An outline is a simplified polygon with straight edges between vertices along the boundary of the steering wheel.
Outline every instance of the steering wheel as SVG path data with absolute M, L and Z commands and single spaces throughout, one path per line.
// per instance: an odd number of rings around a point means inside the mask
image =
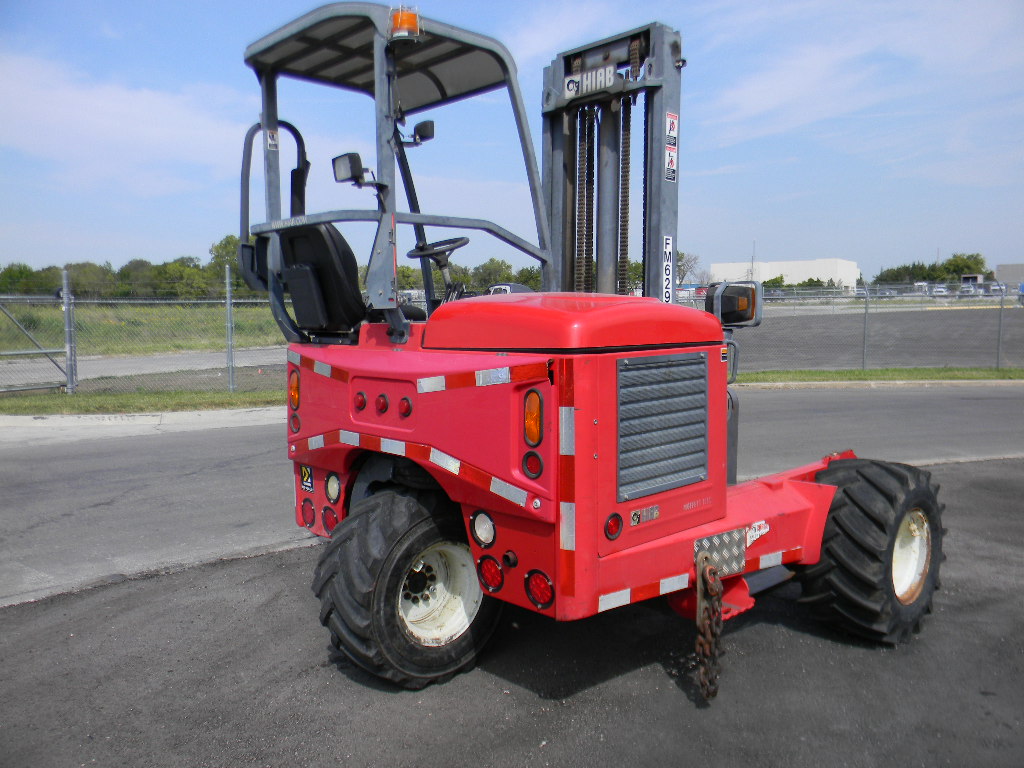
M 458 237 L 427 244 L 419 245 L 407 253 L 407 258 L 416 259 L 428 258 L 436 261 L 440 266 L 444 266 L 441 261 L 447 263 L 447 257 L 454 251 L 468 244 L 469 240 L 467 237 Z

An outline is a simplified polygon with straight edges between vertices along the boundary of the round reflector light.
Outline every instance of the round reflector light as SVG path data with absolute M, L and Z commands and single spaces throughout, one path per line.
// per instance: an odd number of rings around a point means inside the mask
M 329 473 L 325 482 L 325 490 L 328 500 L 333 504 L 337 503 L 340 497 L 341 491 L 341 484 L 339 476 L 335 473 Z
M 389 403 L 387 396 L 385 394 L 381 394 L 376 397 L 375 405 L 378 412 L 383 414 L 388 411 Z
M 528 573 L 526 577 L 526 591 L 528 596 L 537 608 L 544 609 L 548 608 L 553 604 L 554 598 L 554 592 L 553 585 L 549 577 L 539 570 L 533 570 Z
M 542 474 L 543 468 L 542 460 L 536 452 L 531 451 L 526 453 L 523 459 L 523 471 L 531 478 L 536 479 Z
M 325 506 L 322 511 L 322 518 L 324 527 L 328 533 L 332 532 L 339 522 L 336 512 L 330 507 Z
M 299 417 L 297 413 L 292 413 L 289 420 L 289 425 L 292 432 L 295 433 L 299 432 L 301 429 L 301 422 Z
M 367 404 L 367 399 L 365 393 L 361 392 L 357 392 L 354 396 L 353 401 L 354 407 L 358 410 L 364 410 Z
M 623 527 L 623 518 L 617 513 L 613 513 L 607 520 L 605 526 L 605 535 L 610 540 L 616 539 L 622 531 Z
M 478 572 L 479 578 L 482 584 L 487 591 L 493 593 L 498 591 L 502 588 L 504 580 L 504 574 L 500 564 L 495 558 L 489 556 L 485 556 L 479 561 L 478 568 Z
M 298 409 L 300 402 L 300 378 L 298 370 L 293 369 L 289 374 L 288 389 L 288 398 L 290 406 L 294 410 Z
M 306 527 L 311 528 L 315 521 L 315 511 L 313 503 L 309 498 L 303 500 L 301 507 L 301 514 L 303 522 Z
M 496 528 L 492 519 L 484 511 L 478 511 L 471 517 L 471 529 L 473 537 L 477 544 L 483 548 L 488 548 L 494 543 L 496 536 Z
M 399 402 L 398 409 L 400 416 L 407 417 L 411 414 L 413 409 L 411 400 L 407 397 L 403 397 Z

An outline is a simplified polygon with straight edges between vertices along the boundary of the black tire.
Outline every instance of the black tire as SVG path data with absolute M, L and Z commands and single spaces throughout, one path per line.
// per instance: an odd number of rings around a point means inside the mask
M 944 557 L 941 544 L 945 532 L 941 524 L 942 505 L 938 502 L 938 486 L 932 483 L 930 473 L 907 465 L 860 459 L 837 460 L 816 476 L 816 482 L 838 487 L 828 515 L 823 538 L 821 558 L 817 564 L 795 569 L 804 589 L 801 602 L 810 605 L 819 618 L 844 631 L 872 641 L 895 645 L 919 630 L 924 615 L 931 612 L 933 594 L 939 587 L 939 570 Z
M 460 517 L 443 507 L 439 495 L 387 488 L 353 504 L 351 514 L 336 528 L 318 563 L 311 588 L 321 601 L 320 622 L 330 630 L 333 645 L 354 663 L 373 674 L 413 690 L 446 679 L 470 667 L 496 627 L 502 604 L 481 591 Z

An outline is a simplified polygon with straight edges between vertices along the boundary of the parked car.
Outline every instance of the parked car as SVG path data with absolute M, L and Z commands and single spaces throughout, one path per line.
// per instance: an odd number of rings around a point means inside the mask
M 500 294 L 519 293 L 534 292 L 533 289 L 521 284 L 515 283 L 505 283 L 501 284 L 496 284 L 489 287 L 487 293 L 492 295 L 495 294 Z
M 937 285 L 933 287 L 931 292 L 933 296 L 948 296 L 949 292 L 946 286 Z

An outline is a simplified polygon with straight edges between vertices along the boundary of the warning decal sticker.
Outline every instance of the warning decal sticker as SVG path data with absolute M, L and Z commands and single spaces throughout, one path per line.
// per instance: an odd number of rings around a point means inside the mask
M 679 122 L 678 115 L 668 112 L 666 115 L 666 146 L 676 147 L 678 144 L 678 128 Z
M 674 146 L 666 146 L 665 151 L 665 180 L 671 182 L 676 182 L 677 178 L 677 160 L 678 148 Z
M 300 477 L 301 489 L 305 492 L 313 493 L 313 475 L 311 466 L 300 465 Z

